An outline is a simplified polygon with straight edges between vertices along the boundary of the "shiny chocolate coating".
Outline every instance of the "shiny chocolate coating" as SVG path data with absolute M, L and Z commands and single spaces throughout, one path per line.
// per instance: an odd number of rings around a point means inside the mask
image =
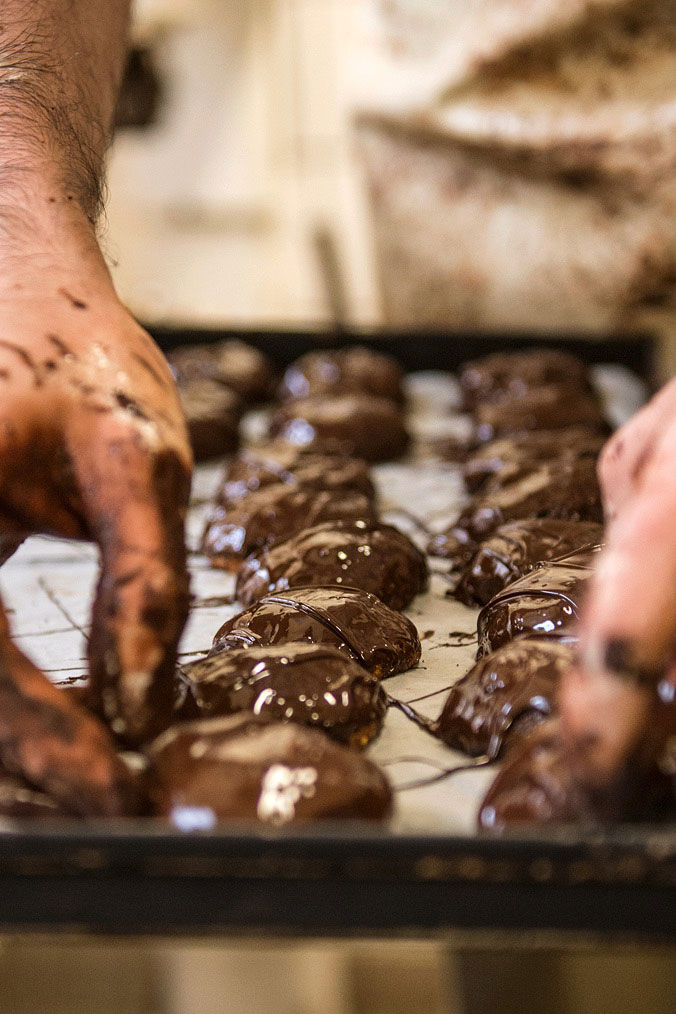
M 254 647 L 219 653 L 183 668 L 184 677 L 189 681 L 201 717 L 213 717 L 245 711 L 320 729 L 335 739 L 352 747 L 362 748 L 381 731 L 387 707 L 387 698 L 378 678 L 336 648 L 296 643 L 279 646 Z
M 601 525 L 590 522 L 543 519 L 533 519 L 514 522 L 499 527 L 478 549 L 465 568 L 453 595 L 467 605 L 484 605 L 508 585 L 528 573 L 541 563 L 547 562 L 568 554 L 590 548 L 602 542 L 603 530 Z
M 388 355 L 360 346 L 345 349 L 311 352 L 301 357 L 287 369 L 278 392 L 279 399 L 283 400 L 351 393 L 371 395 L 400 403 L 404 402 L 403 381 L 403 371 L 395 359 Z
M 292 486 L 306 486 L 322 490 L 349 489 L 362 493 L 371 500 L 375 500 L 375 491 L 366 463 L 360 459 L 342 456 L 307 452 L 284 441 L 270 443 L 255 450 L 243 450 L 228 464 L 215 496 L 217 502 L 224 505 L 232 505 L 254 491 L 282 482 Z
M 593 810 L 587 795 L 577 783 L 573 775 L 560 739 L 556 720 L 545 722 L 512 751 L 490 787 L 480 806 L 478 817 L 479 829 L 498 833 L 513 825 L 543 825 L 592 820 Z
M 270 434 L 281 438 L 293 445 L 308 448 L 330 448 L 367 461 L 377 462 L 400 458 L 408 448 L 409 438 L 403 414 L 397 405 L 384 398 L 360 394 L 354 395 L 318 397 L 287 402 L 273 415 L 270 426 Z
M 180 386 L 197 379 L 206 379 L 230 388 L 244 401 L 249 404 L 266 400 L 272 393 L 273 369 L 267 357 L 252 346 L 238 340 L 228 340 L 220 342 L 179 347 L 166 357 Z
M 393 609 L 401 610 L 407 607 L 416 595 L 425 590 L 428 578 L 426 559 L 408 537 L 393 526 L 359 520 L 342 522 L 330 522 L 304 530 L 294 537 L 261 553 L 252 555 L 244 563 L 237 577 L 236 598 L 247 606 L 265 594 L 280 592 L 296 587 L 343 585 L 368 591 Z
M 463 477 L 470 493 L 477 493 L 490 483 L 490 488 L 494 490 L 536 469 L 539 463 L 552 461 L 556 459 L 597 458 L 605 441 L 605 436 L 583 427 L 571 427 L 563 430 L 541 430 L 527 431 L 513 436 L 495 439 L 474 450 L 463 465 Z
M 242 415 L 243 407 L 239 397 L 230 389 L 210 380 L 204 379 L 189 380 L 178 388 L 187 423 L 190 441 L 196 461 L 203 461 L 223 456 L 236 450 L 239 443 L 239 423 Z
M 551 430 L 581 426 L 599 433 L 610 433 L 599 403 L 595 396 L 571 384 L 566 383 L 529 389 L 519 396 L 500 401 L 481 403 L 476 406 L 474 413 L 479 441 L 489 441 L 498 437 L 530 430 L 546 429 Z
M 254 492 L 231 506 L 214 505 L 208 518 L 201 546 L 214 567 L 234 569 L 250 554 L 272 546 L 291 537 L 306 528 L 327 521 L 351 519 L 373 520 L 375 516 L 374 505 L 363 494 L 350 489 L 320 490 L 304 486 L 294 487 L 281 482 Z
M 170 818 L 178 827 L 185 827 L 186 818 L 193 822 L 198 812 L 208 824 L 222 819 L 252 821 L 281 825 L 291 822 L 324 819 L 347 819 L 384 820 L 391 811 L 393 793 L 381 769 L 361 755 L 335 743 L 319 731 L 290 723 L 273 722 L 256 715 L 247 714 L 207 719 L 173 727 L 159 737 L 149 748 L 149 781 L 155 814 Z
M 518 638 L 477 661 L 473 667 L 451 690 L 437 723 L 437 734 L 444 742 L 473 756 L 486 755 L 495 759 L 509 740 L 511 746 L 515 732 L 522 733 L 525 721 L 530 728 L 537 720 L 544 721 L 554 710 L 554 700 L 561 677 L 574 662 L 575 647 L 555 640 Z
M 569 383 L 587 391 L 590 385 L 587 367 L 579 357 L 553 349 L 535 349 L 531 351 L 495 353 L 465 364 L 460 370 L 459 379 L 465 408 L 471 412 L 478 404 L 517 396 L 532 388 L 550 384 Z
M 488 603 L 480 612 L 477 625 L 478 632 L 479 656 L 495 651 L 502 645 L 522 635 L 568 638 L 574 637 L 574 629 L 579 616 L 580 603 L 588 582 L 593 573 L 594 560 L 602 547 L 597 546 L 542 565 L 508 586 Z
M 472 537 L 467 529 L 455 525 L 445 531 L 433 534 L 429 539 L 426 549 L 428 555 L 451 561 L 453 570 L 460 570 L 470 561 L 479 548 L 479 543 Z
M 535 471 L 516 481 L 494 491 L 487 491 L 475 499 L 458 520 L 455 527 L 465 528 L 471 538 L 481 542 L 499 526 L 514 521 L 537 518 L 603 523 L 603 513 L 601 494 L 594 460 L 589 458 L 571 460 L 560 459 L 538 465 Z
M 211 653 L 256 645 L 265 646 L 302 642 L 317 645 L 332 645 L 381 678 L 412 669 L 420 659 L 421 647 L 416 628 L 406 616 L 390 609 L 374 596 L 357 589 L 328 586 L 292 590 L 274 595 L 266 595 L 251 607 L 228 621 L 217 631 Z

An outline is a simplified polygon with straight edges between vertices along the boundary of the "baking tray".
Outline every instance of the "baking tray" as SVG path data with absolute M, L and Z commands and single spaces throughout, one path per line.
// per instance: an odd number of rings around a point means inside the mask
M 496 839 L 477 836 L 472 825 L 477 802 L 492 772 L 479 769 L 398 794 L 396 818 L 385 830 L 347 824 L 277 829 L 227 825 L 186 834 L 152 822 L 28 824 L 0 822 L 0 930 L 167 934 L 250 933 L 333 935 L 375 933 L 445 933 L 451 931 L 544 931 L 666 938 L 676 934 L 676 828 L 649 826 L 538 832 Z M 18 642 L 56 679 L 82 671 L 90 592 L 95 577 L 97 556 L 90 546 L 34 538 L 2 569 L 2 585 Z M 208 332 L 151 328 L 166 349 L 185 342 L 241 336 L 271 354 L 279 366 L 315 345 L 362 342 L 388 348 L 410 368 L 452 369 L 470 355 L 540 343 L 542 336 L 477 336 L 422 333 Z M 435 576 L 430 594 L 417 600 L 410 612 L 424 637 L 422 668 L 387 681 L 388 692 L 430 714 L 438 714 L 447 685 L 470 666 L 474 648 L 456 633 L 472 630 L 476 613 L 444 597 L 443 577 Z M 436 765 L 467 761 L 415 728 L 400 712 L 392 710 L 370 754 L 386 765 L 396 784 L 433 775 Z M 215 629 L 237 608 L 226 603 L 232 577 L 211 570 L 195 553 L 190 555 L 197 600 L 181 651 L 185 659 L 207 646 Z M 428 462 L 376 468 L 386 515 L 404 526 L 407 517 L 397 509 L 408 502 L 413 479 L 417 498 L 440 525 L 438 477 Z M 646 379 L 652 376 L 654 344 L 645 336 L 596 340 L 559 338 L 555 343 L 580 348 L 588 361 L 624 366 Z M 442 379 L 417 378 L 412 393 L 425 410 L 414 415 L 416 429 L 424 433 L 452 396 Z M 215 470 L 199 470 L 188 535 L 194 544 Z M 247 423 L 255 430 L 261 421 L 254 416 Z M 443 496 L 449 500 L 447 471 Z M 460 482 L 452 496 L 463 496 Z

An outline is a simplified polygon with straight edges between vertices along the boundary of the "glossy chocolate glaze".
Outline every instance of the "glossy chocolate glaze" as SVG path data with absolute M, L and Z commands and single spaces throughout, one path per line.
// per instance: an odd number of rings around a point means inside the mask
M 517 396 L 532 388 L 550 384 L 567 383 L 578 386 L 581 390 L 589 390 L 590 384 L 587 367 L 577 356 L 551 349 L 537 349 L 533 351 L 496 353 L 465 364 L 461 369 L 459 376 L 465 408 L 471 412 L 478 404 Z
M 260 448 L 241 451 L 228 465 L 215 496 L 217 502 L 224 505 L 232 505 L 254 491 L 282 482 L 292 486 L 306 486 L 322 490 L 349 489 L 362 493 L 371 500 L 375 500 L 375 490 L 366 464 L 363 460 L 339 455 L 311 453 L 281 441 L 270 443 Z
M 587 584 L 593 573 L 594 559 L 602 547 L 597 546 L 542 565 L 508 586 L 488 603 L 480 612 L 477 625 L 480 657 L 521 635 L 557 637 L 572 637 L 579 614 L 580 603 Z
M 186 814 L 193 820 L 198 810 L 208 819 L 256 820 L 276 825 L 308 820 L 350 818 L 383 821 L 391 811 L 392 795 L 389 783 L 378 767 L 361 755 L 333 742 L 321 732 L 290 723 L 272 722 L 256 715 L 236 715 L 183 724 L 168 730 L 153 743 L 150 749 L 149 784 L 156 814 L 168 817 L 182 828 Z
M 231 388 L 248 404 L 264 401 L 272 394 L 273 369 L 267 357 L 252 346 L 237 340 L 228 340 L 223 342 L 179 347 L 168 355 L 169 364 L 180 386 L 197 379 L 207 379 Z
M 567 460 L 561 459 L 538 465 L 535 471 L 520 479 L 494 491 L 488 490 L 480 496 L 462 513 L 454 527 L 466 529 L 471 538 L 481 542 L 499 526 L 514 521 L 537 518 L 603 523 L 603 510 L 595 463 L 591 458 Z
M 294 537 L 262 553 L 248 557 L 237 577 L 236 598 L 247 606 L 265 594 L 281 592 L 294 587 L 322 586 L 334 584 L 360 588 L 373 594 L 392 609 L 402 610 L 427 586 L 428 570 L 425 558 L 407 536 L 393 526 L 359 520 L 343 522 L 331 522 L 306 529 Z
M 455 525 L 445 531 L 433 534 L 429 539 L 426 549 L 429 556 L 451 560 L 453 570 L 460 570 L 470 561 L 478 549 L 479 544 L 466 528 Z
M 482 442 L 523 431 L 545 429 L 549 430 L 581 426 L 608 435 L 610 431 L 596 397 L 573 385 L 561 384 L 528 389 L 519 397 L 512 397 L 502 401 L 481 403 L 476 406 L 474 413 L 477 430 L 477 439 Z
M 183 668 L 183 674 L 190 683 L 201 717 L 212 717 L 246 711 L 321 729 L 333 738 L 352 747 L 362 748 L 381 731 L 387 707 L 387 698 L 378 678 L 336 648 L 294 643 L 281 646 L 254 647 L 217 654 Z
M 413 668 L 420 660 L 421 648 L 416 628 L 407 617 L 390 609 L 374 596 L 360 590 L 330 586 L 298 589 L 274 595 L 266 595 L 251 607 L 225 623 L 216 634 L 211 653 L 256 645 L 267 646 L 299 642 L 336 647 L 379 677 L 387 677 Z
M 278 436 L 293 445 L 308 448 L 316 446 L 341 451 L 345 454 L 373 462 L 390 460 L 402 456 L 408 447 L 409 439 L 403 414 L 397 405 L 385 398 L 363 395 L 347 395 L 310 398 L 288 402 L 273 415 L 270 426 L 270 436 Z
M 294 487 L 282 482 L 254 492 L 231 506 L 215 505 L 209 514 L 202 542 L 202 549 L 209 558 L 212 566 L 233 569 L 248 555 L 289 538 L 306 528 L 327 521 L 353 519 L 373 520 L 375 516 L 374 505 L 363 494 L 349 489 L 321 490 L 303 486 Z
M 597 458 L 605 441 L 605 436 L 583 427 L 571 427 L 563 430 L 543 430 L 527 431 L 511 437 L 505 437 L 493 440 L 472 452 L 463 466 L 463 476 L 469 492 L 477 493 L 490 483 L 490 489 L 496 489 L 535 470 L 538 464 L 558 459 Z
M 510 753 L 504 765 L 491 785 L 479 809 L 478 824 L 480 829 L 499 833 L 512 825 L 542 825 L 592 820 L 594 812 L 590 801 L 573 776 L 560 740 L 557 723 L 554 719 L 543 724 Z
M 508 585 L 528 573 L 541 563 L 590 548 L 601 543 L 603 536 L 603 525 L 588 522 L 541 519 L 531 519 L 500 526 L 478 549 L 465 568 L 454 592 L 455 597 L 467 605 L 484 605 Z
M 436 726 L 437 735 L 450 746 L 474 756 L 486 755 L 496 759 L 508 740 L 511 747 L 514 733 L 522 733 L 526 719 L 530 728 L 537 720 L 542 721 L 553 712 L 555 695 L 562 675 L 574 663 L 575 647 L 555 640 L 519 638 L 504 645 L 496 651 L 478 660 L 469 673 L 456 683 L 450 692 Z
M 278 392 L 280 400 L 297 399 L 337 394 L 356 393 L 385 398 L 400 403 L 404 402 L 403 381 L 404 374 L 396 360 L 389 356 L 364 347 L 357 346 L 346 349 L 311 352 L 301 357 L 287 369 Z
M 206 378 L 188 381 L 178 388 L 186 419 L 191 444 L 196 461 L 204 461 L 231 453 L 237 449 L 239 442 L 239 424 L 243 409 L 240 399 L 232 390 Z

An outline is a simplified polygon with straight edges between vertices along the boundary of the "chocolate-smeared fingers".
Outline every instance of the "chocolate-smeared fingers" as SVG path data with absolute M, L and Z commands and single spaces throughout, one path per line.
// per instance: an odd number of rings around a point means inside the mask
M 332 522 L 306 529 L 283 543 L 247 558 L 238 574 L 235 597 L 247 606 L 265 594 L 281 592 L 296 587 L 331 585 L 359 588 L 374 595 L 391 608 L 399 610 L 406 608 L 417 595 L 426 589 L 428 575 L 427 563 L 423 555 L 407 536 L 392 526 L 361 520 Z
M 354 520 L 371 521 L 375 519 L 375 510 L 371 501 L 362 493 L 349 489 L 324 490 L 278 483 L 253 492 L 231 506 L 213 505 L 207 521 L 201 545 L 212 566 L 233 570 L 251 553 L 268 548 L 293 536 L 307 527 L 329 521 Z
M 542 565 L 508 586 L 485 605 L 479 615 L 477 625 L 480 656 L 496 650 L 504 644 L 522 635 L 531 635 L 562 638 L 576 640 L 575 630 L 584 593 L 593 573 L 594 563 L 602 547 L 596 546 Z
M 296 643 L 280 646 L 253 647 L 219 653 L 182 668 L 183 676 L 188 682 L 201 717 L 214 717 L 244 711 L 320 729 L 331 737 L 352 747 L 362 748 L 379 733 L 384 720 L 387 704 L 386 696 L 379 679 L 335 647 Z
M 193 823 L 197 812 L 203 814 L 205 822 L 221 820 L 257 821 L 275 825 L 318 819 L 351 819 L 382 821 L 390 815 L 393 795 L 386 777 L 376 765 L 358 753 L 334 743 L 321 732 L 290 723 L 274 722 L 251 713 L 186 723 L 168 730 L 149 748 L 149 782 L 155 814 L 170 818 L 178 827 L 184 827 L 186 817 Z
M 376 675 L 383 678 L 414 668 L 420 659 L 421 647 L 416 628 L 408 618 L 388 607 L 373 595 L 357 589 L 328 586 L 292 590 L 264 597 L 248 609 L 226 622 L 216 633 L 211 653 L 253 646 L 285 645 L 296 642 L 335 647 Z
M 399 403 L 404 401 L 403 382 L 404 374 L 397 361 L 390 356 L 364 347 L 356 346 L 346 349 L 312 352 L 303 356 L 287 368 L 278 392 L 281 400 L 297 399 L 338 394 L 358 393 L 383 398 Z
M 562 676 L 573 664 L 575 657 L 574 646 L 552 639 L 536 639 L 531 637 L 517 639 L 480 658 L 469 672 L 452 687 L 437 723 L 437 735 L 450 746 L 474 756 L 483 755 L 496 758 L 505 747 L 511 747 L 537 724 L 548 718 L 555 711 L 555 696 Z
M 50 797 L 58 808 L 72 815 L 84 817 L 134 815 L 142 810 L 142 800 L 137 783 L 118 755 L 106 728 L 71 697 L 51 684 L 4 636 L 0 648 L 0 762 L 7 773 L 23 777 L 27 783 Z
M 270 426 L 270 435 L 282 439 L 295 446 L 309 448 L 328 448 L 371 462 L 387 461 L 401 457 L 409 447 L 410 439 L 402 410 L 393 402 L 385 398 L 361 394 L 304 398 L 288 402 L 274 413 Z

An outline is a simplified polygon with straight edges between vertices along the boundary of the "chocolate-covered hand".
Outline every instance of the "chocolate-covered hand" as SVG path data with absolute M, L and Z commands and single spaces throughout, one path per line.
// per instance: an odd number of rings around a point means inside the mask
M 104 285 L 47 275 L 41 293 L 27 287 L 0 297 L 0 523 L 7 541 L 37 532 L 95 540 L 100 547 L 102 571 L 94 606 L 89 652 L 94 704 L 118 736 L 131 743 L 139 743 L 167 724 L 171 706 L 175 650 L 187 613 L 188 596 L 183 525 L 188 498 L 191 458 L 177 392 L 161 352 Z
M 581 775 L 586 782 L 610 785 L 650 736 L 657 712 L 671 715 L 673 689 L 676 685 L 676 382 L 671 382 L 611 440 L 602 453 L 599 470 L 607 517 L 606 547 L 601 555 L 584 604 L 580 627 L 582 665 L 563 680 L 559 701 L 565 738 L 578 759 Z

